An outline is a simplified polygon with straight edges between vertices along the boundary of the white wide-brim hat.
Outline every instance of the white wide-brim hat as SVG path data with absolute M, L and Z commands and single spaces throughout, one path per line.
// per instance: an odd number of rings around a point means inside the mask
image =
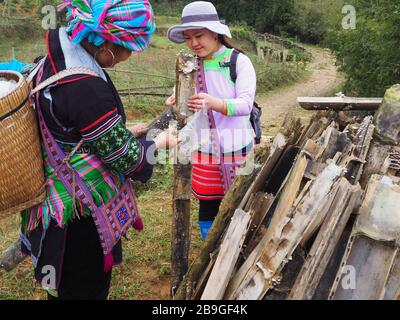
M 181 43 L 185 42 L 185 40 L 183 32 L 187 30 L 196 29 L 201 29 L 205 28 L 213 32 L 232 38 L 231 33 L 227 25 L 220 22 L 218 14 L 216 9 L 212 3 L 203 1 L 195 1 L 185 6 L 182 12 L 182 16 L 181 20 L 182 24 L 170 27 L 167 33 L 168 38 L 173 42 L 177 43 Z

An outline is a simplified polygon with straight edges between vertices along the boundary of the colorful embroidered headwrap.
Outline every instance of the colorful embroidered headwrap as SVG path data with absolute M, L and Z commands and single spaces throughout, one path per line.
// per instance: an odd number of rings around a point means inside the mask
M 98 47 L 106 41 L 109 41 L 135 52 L 140 52 L 149 46 L 151 36 L 155 29 L 154 17 L 152 8 L 148 0 L 137 1 L 133 0 L 62 0 L 64 3 L 60 5 L 59 10 L 67 8 L 67 32 L 74 43 L 79 44 L 84 38 Z

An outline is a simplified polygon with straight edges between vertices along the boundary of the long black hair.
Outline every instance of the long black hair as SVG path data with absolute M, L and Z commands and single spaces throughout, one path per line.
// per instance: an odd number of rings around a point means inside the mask
M 218 39 L 221 44 L 222 44 L 226 47 L 231 49 L 235 49 L 244 54 L 246 52 L 240 48 L 234 46 L 228 38 L 224 35 L 218 34 Z

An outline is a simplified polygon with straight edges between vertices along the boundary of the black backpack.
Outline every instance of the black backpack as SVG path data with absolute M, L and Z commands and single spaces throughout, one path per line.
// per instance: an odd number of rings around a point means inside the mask
M 250 122 L 255 133 L 255 144 L 259 144 L 261 140 L 262 131 L 261 126 L 261 120 L 262 110 L 255 101 L 254 103 L 251 111 L 250 118 Z M 237 72 L 236 68 L 237 64 L 237 60 L 240 53 L 238 50 L 234 49 L 231 55 L 231 57 L 229 63 L 223 65 L 230 68 L 230 76 L 233 82 L 236 82 L 237 76 Z

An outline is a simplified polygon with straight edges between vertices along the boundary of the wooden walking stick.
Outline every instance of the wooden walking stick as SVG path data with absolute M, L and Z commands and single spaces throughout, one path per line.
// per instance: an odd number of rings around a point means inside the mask
M 192 168 L 189 154 L 182 152 L 180 144 L 177 146 L 175 159 L 174 166 L 173 212 L 172 231 L 171 258 L 172 281 L 171 286 L 171 296 L 173 297 L 179 285 L 188 269 L 189 259 L 190 237 L 190 220 L 191 198 L 191 178 Z M 192 113 L 188 108 L 188 100 L 195 92 L 195 77 L 198 64 L 196 57 L 185 53 L 180 53 L 177 59 L 176 66 L 176 105 L 174 109 L 177 118 L 176 125 L 176 129 L 181 129 L 186 123 L 188 118 Z

